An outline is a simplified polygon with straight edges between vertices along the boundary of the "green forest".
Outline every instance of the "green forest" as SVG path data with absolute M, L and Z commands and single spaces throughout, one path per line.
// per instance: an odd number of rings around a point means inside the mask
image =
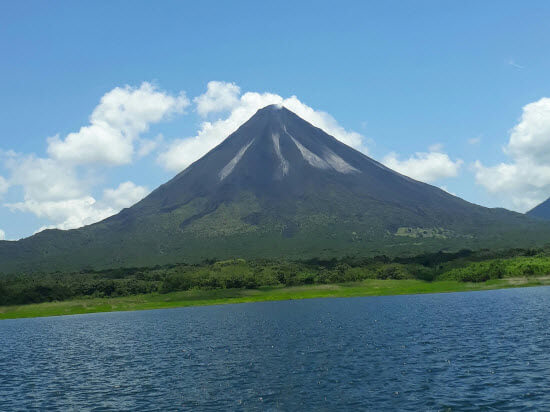
M 550 246 L 539 249 L 511 249 L 503 251 L 492 251 L 488 250 L 428 253 L 415 256 L 391 258 L 387 256 L 364 258 L 348 257 L 328 260 L 316 259 L 291 261 L 277 260 L 252 260 L 236 259 L 220 261 L 211 260 L 196 264 L 183 264 L 138 268 L 125 268 L 97 271 L 89 270 L 71 273 L 27 273 L 0 275 L 0 306 L 71 300 L 78 298 L 120 297 L 154 293 L 165 294 L 172 292 L 194 290 L 239 289 L 257 289 L 263 287 L 276 287 L 346 283 L 372 279 L 391 279 L 395 280 L 414 279 L 431 282 L 452 280 L 462 282 L 483 282 L 494 279 L 543 276 L 550 273 Z

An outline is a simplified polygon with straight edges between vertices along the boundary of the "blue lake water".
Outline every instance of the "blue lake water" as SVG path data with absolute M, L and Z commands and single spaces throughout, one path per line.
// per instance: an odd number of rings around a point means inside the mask
M 191 410 L 480 410 L 550 410 L 550 287 L 532 288 L 466 293 L 271 302 L 162 310 L 0 321 L 0 410 Z

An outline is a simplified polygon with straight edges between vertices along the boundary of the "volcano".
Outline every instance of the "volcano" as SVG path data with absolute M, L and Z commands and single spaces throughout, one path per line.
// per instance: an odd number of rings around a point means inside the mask
M 491 209 L 470 203 L 431 185 L 420 182 L 398 173 L 344 144 L 282 106 L 272 105 L 260 110 L 218 146 L 135 205 L 99 223 L 69 231 L 47 230 L 17 242 L 0 242 L 1 271 L 28 270 L 53 270 L 139 266 L 238 257 L 251 258 L 288 258 L 292 259 L 352 255 L 406 254 L 446 249 L 492 247 L 532 246 L 543 243 L 550 237 L 550 226 L 524 215 L 501 209 Z

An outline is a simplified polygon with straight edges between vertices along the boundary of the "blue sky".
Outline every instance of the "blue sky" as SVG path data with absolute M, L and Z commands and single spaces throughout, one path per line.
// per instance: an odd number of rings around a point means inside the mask
M 72 228 L 113 213 L 172 177 L 179 168 L 220 140 L 221 136 L 205 134 L 205 121 L 219 134 L 230 128 L 257 105 L 280 97 L 297 110 L 315 109 L 308 120 L 328 128 L 342 140 L 397 169 L 474 202 L 491 207 L 502 206 L 523 212 L 550 195 L 550 116 L 550 57 L 550 3 L 546 1 L 433 1 L 335 2 L 309 1 L 245 2 L 141 2 L 137 1 L 59 2 L 20 1 L 0 3 L 0 236 L 10 240 L 28 236 L 43 227 Z M 124 122 L 113 120 L 106 107 L 120 100 L 136 109 Z M 129 155 L 111 139 L 122 135 Z M 97 131 L 107 133 L 99 143 L 90 146 Z M 164 106 L 162 112 L 149 111 L 148 103 Z

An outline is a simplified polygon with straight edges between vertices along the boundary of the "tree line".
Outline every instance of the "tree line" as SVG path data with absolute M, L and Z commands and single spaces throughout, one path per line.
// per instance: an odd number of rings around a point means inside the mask
M 537 249 L 514 249 L 503 251 L 493 251 L 489 250 L 427 253 L 421 255 L 391 258 L 387 256 L 365 257 L 345 257 L 338 259 L 324 259 L 318 258 L 296 261 L 272 260 L 261 259 L 249 261 L 238 259 L 219 261 L 213 259 L 195 265 L 179 264 L 142 268 L 121 268 L 97 271 L 87 270 L 74 273 L 23 273 L 16 275 L 0 275 L 0 305 L 15 305 L 64 300 L 87 297 L 115 297 L 154 293 L 165 293 L 195 289 L 220 289 L 243 288 L 254 289 L 264 287 L 291 286 L 353 282 L 369 279 L 417 279 L 426 281 L 453 280 L 468 282 L 481 282 L 497 278 L 519 276 L 537 276 L 550 273 L 550 248 Z

